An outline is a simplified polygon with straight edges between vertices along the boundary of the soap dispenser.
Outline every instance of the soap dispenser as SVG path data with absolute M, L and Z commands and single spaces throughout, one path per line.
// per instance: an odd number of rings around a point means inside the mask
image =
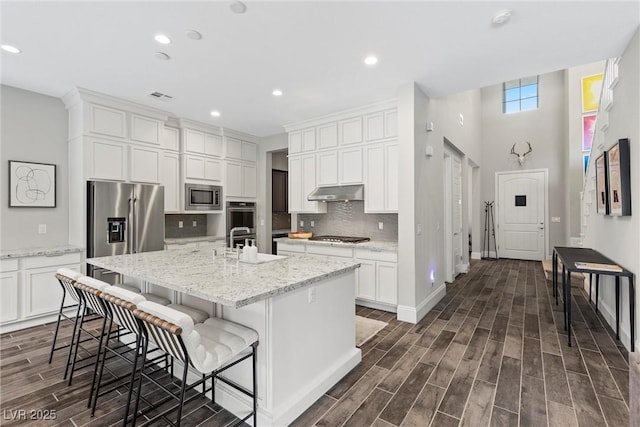
M 258 252 L 255 239 L 253 239 L 251 243 L 253 244 L 247 248 L 248 257 L 248 261 L 252 263 L 257 263 L 257 256 Z

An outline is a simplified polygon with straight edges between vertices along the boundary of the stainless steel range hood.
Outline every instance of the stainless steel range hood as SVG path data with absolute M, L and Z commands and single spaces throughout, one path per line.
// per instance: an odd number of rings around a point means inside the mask
M 364 200 L 364 185 L 346 185 L 343 186 L 317 187 L 308 197 L 308 201 L 345 201 Z

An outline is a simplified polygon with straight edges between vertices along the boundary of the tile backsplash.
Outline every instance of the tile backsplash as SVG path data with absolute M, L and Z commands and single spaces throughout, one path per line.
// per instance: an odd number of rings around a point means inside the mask
M 352 201 L 350 202 L 333 202 L 327 203 L 327 213 L 321 214 L 298 214 L 298 230 L 310 231 L 317 235 L 334 235 L 367 237 L 379 241 L 398 241 L 398 214 L 364 214 L 364 201 Z M 383 230 L 379 230 L 378 225 L 379 221 L 383 223 Z M 304 221 L 304 227 L 300 226 L 300 220 Z M 311 227 L 310 221 L 314 221 L 314 227 Z
M 207 235 L 207 214 L 165 214 L 165 238 L 195 237 Z M 179 222 L 183 221 L 183 227 L 179 229 Z M 192 226 L 194 221 L 196 222 L 196 226 Z

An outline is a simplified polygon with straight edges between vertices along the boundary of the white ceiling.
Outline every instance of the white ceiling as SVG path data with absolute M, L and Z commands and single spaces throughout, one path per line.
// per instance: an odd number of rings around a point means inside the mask
M 505 2 L 457 1 L 438 2 L 358 1 L 273 2 L 247 1 L 247 13 L 240 15 L 231 13 L 228 1 L 57 2 L 1 2 L 1 43 L 18 46 L 24 52 L 18 55 L 2 52 L 1 83 L 59 97 L 77 86 L 123 98 L 171 112 L 177 116 L 223 126 L 263 137 L 284 131 L 281 125 L 395 97 L 398 86 L 415 80 L 427 95 L 436 97 L 609 58 L 620 54 L 639 25 L 639 2 L 635 1 Z M 507 8 L 513 10 L 512 20 L 496 29 L 490 22 L 497 11 Z M 173 44 L 161 47 L 152 37 L 161 32 L 173 38 Z M 175 97 L 170 103 L 145 96 L 157 90 Z M 364 67 L 363 58 L 372 52 L 381 59 L 376 67 Z M 201 31 L 203 39 L 195 42 L 184 35 L 187 28 Z M 167 52 L 172 60 L 160 62 L 151 55 L 158 51 Z M 275 87 L 284 90 L 284 97 L 276 98 L 270 94 Z M 218 119 L 208 115 L 213 108 L 222 112 Z

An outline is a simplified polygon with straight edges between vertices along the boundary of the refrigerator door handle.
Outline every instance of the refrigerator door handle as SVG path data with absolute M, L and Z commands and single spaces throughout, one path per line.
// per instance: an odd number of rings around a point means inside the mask
M 135 253 L 133 241 L 134 234 L 133 213 L 133 199 L 131 196 L 128 200 L 129 205 L 128 206 L 128 219 L 127 219 L 129 224 L 128 231 L 129 249 L 129 253 Z
M 133 224 L 132 237 L 132 253 L 137 253 L 139 245 L 138 238 L 138 223 L 139 213 L 137 210 L 137 197 L 133 197 L 133 221 L 132 226 Z

